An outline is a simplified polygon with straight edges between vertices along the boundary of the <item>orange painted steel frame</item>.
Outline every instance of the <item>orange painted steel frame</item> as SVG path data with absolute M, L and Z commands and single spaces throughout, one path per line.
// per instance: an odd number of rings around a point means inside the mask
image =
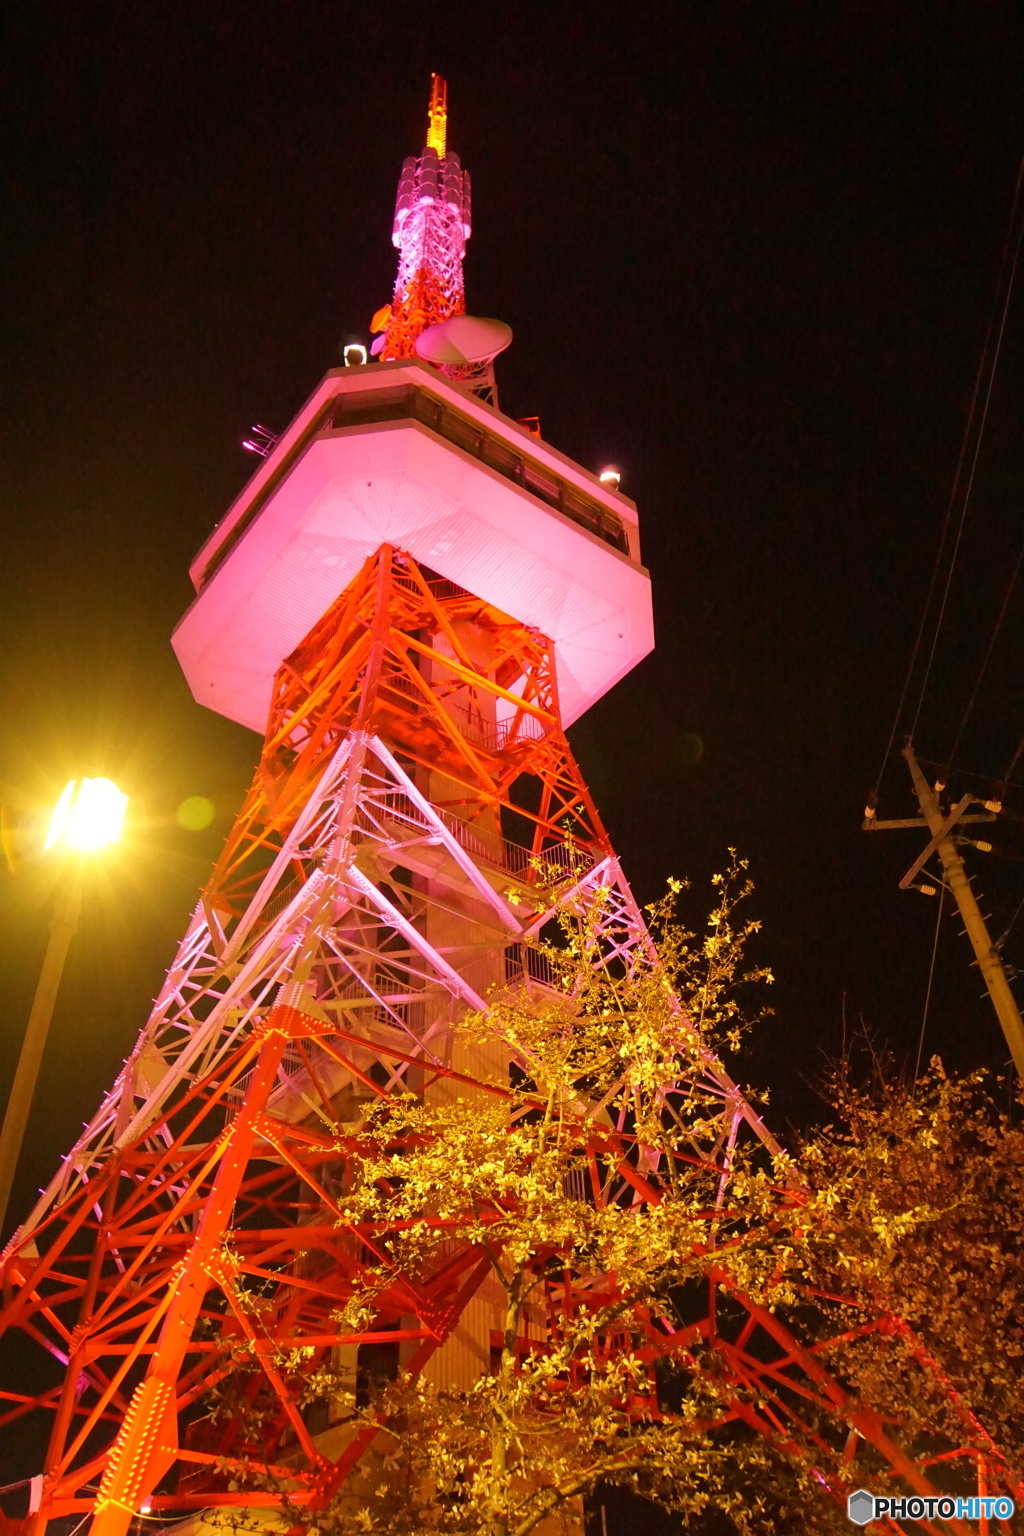
M 251 1461 L 290 1479 L 292 1501 L 316 1509 L 330 1500 L 370 1445 L 372 1428 L 331 1451 L 301 1405 L 305 1373 L 348 1349 L 398 1343 L 413 1375 L 438 1355 L 485 1276 L 487 1256 L 459 1241 L 426 1272 L 386 1274 L 377 1315 L 363 1332 L 340 1332 L 332 1317 L 365 1276 L 388 1265 L 380 1231 L 347 1225 L 339 1207 L 367 1106 L 396 1091 L 507 1094 L 450 1053 L 450 1022 L 462 1009 L 483 1007 L 493 978 L 544 990 L 547 978 L 536 937 L 557 912 L 577 913 L 599 892 L 604 949 L 627 957 L 650 940 L 560 725 L 551 649 L 545 637 L 384 546 L 280 669 L 257 775 L 145 1027 L 116 1085 L 3 1257 L 0 1332 L 17 1329 L 64 1366 L 62 1385 L 0 1394 L 0 1427 L 33 1410 L 53 1417 L 37 1532 L 49 1517 L 94 1512 L 94 1531 L 122 1534 L 145 1499 L 156 1516 L 281 1501 L 240 1476 Z M 814 1457 L 823 1491 L 839 1498 L 860 1451 L 915 1492 L 934 1492 L 925 1466 L 913 1461 L 870 1405 L 852 1399 L 824 1362 L 835 1340 L 820 1326 L 807 1337 L 736 1290 L 724 1258 L 686 1327 L 636 1308 L 628 1323 L 633 1348 L 651 1367 L 648 1412 L 659 1412 L 655 1366 L 663 1356 L 732 1384 L 722 1412 L 795 1455 Z M 594 1171 L 593 1199 L 658 1202 L 658 1177 L 640 1171 L 626 1131 L 582 1120 L 578 1140 Z M 723 1066 L 708 1054 L 698 1088 L 719 1120 L 714 1158 L 725 1194 L 737 1134 L 776 1145 Z M 981 1426 L 962 1412 L 963 1444 L 935 1446 L 933 1457 L 983 1457 L 989 1490 L 999 1479 L 999 1453 Z M 546 1289 L 551 1336 L 593 1279 L 567 1273 Z M 883 1352 L 904 1324 L 882 1316 L 862 1323 Z M 212 1418 L 205 1397 L 217 1387 L 239 1411 Z M 957 1402 L 922 1355 L 920 1365 L 956 1412 Z M 474 942 L 451 943 L 453 911 Z M 708 1212 L 708 1243 L 721 1209 Z

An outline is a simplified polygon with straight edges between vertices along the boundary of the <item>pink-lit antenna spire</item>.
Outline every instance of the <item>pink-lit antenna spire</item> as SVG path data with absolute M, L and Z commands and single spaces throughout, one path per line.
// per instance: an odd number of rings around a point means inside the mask
M 462 260 L 471 228 L 470 176 L 462 169 L 458 154 L 447 152 L 447 85 L 443 77 L 433 74 L 426 143 L 421 154 L 404 159 L 399 183 L 392 238 L 400 256 L 393 301 L 374 315 L 371 330 L 382 333 L 370 350 L 385 359 L 414 356 L 414 342 L 424 329 L 465 312 Z

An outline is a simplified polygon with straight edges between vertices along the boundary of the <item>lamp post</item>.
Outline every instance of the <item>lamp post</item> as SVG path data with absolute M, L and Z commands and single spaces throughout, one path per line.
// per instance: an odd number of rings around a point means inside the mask
M 70 855 L 71 862 L 57 898 L 48 942 L 0 1134 L 0 1232 L 4 1224 L 8 1202 L 68 948 L 76 930 L 81 904 L 84 865 L 88 855 L 120 839 L 128 798 L 108 778 L 71 780 L 55 806 L 44 850 L 57 849 Z

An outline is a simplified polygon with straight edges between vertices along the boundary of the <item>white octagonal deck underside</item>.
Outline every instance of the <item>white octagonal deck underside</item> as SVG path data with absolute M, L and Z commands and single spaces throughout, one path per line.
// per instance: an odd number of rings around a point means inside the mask
M 562 721 L 569 725 L 649 652 L 654 644 L 649 577 L 642 567 L 466 453 L 411 421 L 349 428 L 314 440 L 204 587 L 175 630 L 173 646 L 197 702 L 261 733 L 265 731 L 274 673 L 381 545 L 387 543 L 554 640 Z

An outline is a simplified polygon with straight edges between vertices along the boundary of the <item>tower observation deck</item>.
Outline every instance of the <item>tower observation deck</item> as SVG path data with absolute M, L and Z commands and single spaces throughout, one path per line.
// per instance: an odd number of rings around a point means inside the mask
M 420 563 L 550 637 L 554 652 L 562 724 L 567 726 L 628 672 L 653 646 L 650 580 L 641 564 L 635 504 L 416 357 L 333 372 L 322 382 L 200 551 L 190 570 L 199 595 L 175 632 L 174 647 L 197 701 L 262 732 L 275 677 L 282 662 L 383 543 L 405 550 Z
M 650 591 L 634 504 L 490 405 L 475 373 L 490 359 L 436 348 L 463 316 L 462 258 L 469 227 L 469 178 L 447 146 L 445 85 L 435 77 L 426 147 L 403 165 L 394 229 L 400 265 L 393 302 L 376 316 L 380 361 L 328 373 L 200 550 L 190 570 L 197 594 L 172 643 L 197 701 L 263 736 L 254 780 L 124 1069 L 0 1259 L 0 1335 L 21 1332 L 17 1369 L 37 1349 L 43 1387 L 0 1381 L 0 1427 L 29 1412 L 48 1416 L 51 1429 L 24 1536 L 41 1536 L 49 1518 L 91 1519 L 97 1536 L 125 1536 L 140 1511 L 200 1534 L 241 1506 L 284 1529 L 296 1505 L 313 1516 L 350 1487 L 357 1502 L 381 1425 L 346 1412 L 337 1394 L 309 1402 L 308 1380 L 321 1369 L 360 1392 L 371 1359 L 441 1388 L 469 1389 L 487 1372 L 506 1301 L 477 1242 L 444 1239 L 411 1274 L 388 1269 L 379 1233 L 347 1218 L 339 1202 L 357 1175 L 369 1113 L 392 1094 L 448 1106 L 507 1091 L 513 1063 L 495 1038 L 458 1030 L 467 1011 L 486 1017 L 494 997 L 550 998 L 554 979 L 540 936 L 592 912 L 602 954 L 630 967 L 652 953 L 650 937 L 564 733 L 653 647 Z M 781 1455 L 814 1456 L 823 1493 L 841 1499 L 860 1452 L 919 1494 L 931 1486 L 875 1414 L 828 1374 L 825 1323 L 807 1348 L 779 1315 L 769 1314 L 717 1277 L 678 1327 L 623 1297 L 610 1349 L 626 1330 L 649 1378 L 636 1411 L 659 1413 L 657 1363 L 667 1356 L 736 1388 L 720 1395 L 724 1423 L 762 1432 Z M 682 1101 L 699 1102 L 722 1206 L 739 1134 L 777 1150 L 761 1119 L 718 1060 L 704 1050 Z M 594 1197 L 640 1214 L 658 1202 L 657 1173 L 628 1148 L 628 1116 L 582 1105 L 580 1153 L 611 1170 Z M 547 1306 L 527 1321 L 523 1350 L 543 1349 L 560 1315 L 615 1292 L 615 1275 L 537 1272 Z M 338 1313 L 363 1282 L 375 1287 L 376 1314 L 342 1330 Z M 216 1388 L 259 1412 L 211 1415 L 203 1406 Z M 274 1474 L 256 1489 L 248 1480 L 254 1462 Z M 984 1452 L 989 1488 L 999 1466 Z

